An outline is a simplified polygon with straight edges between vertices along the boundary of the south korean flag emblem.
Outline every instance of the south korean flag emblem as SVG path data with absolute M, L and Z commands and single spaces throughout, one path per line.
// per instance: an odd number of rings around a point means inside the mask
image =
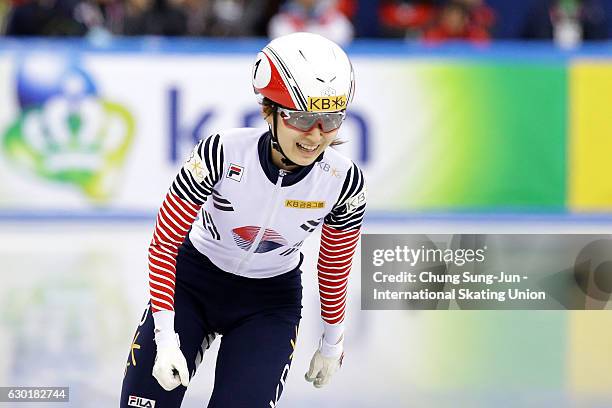
M 240 182 L 242 178 L 242 176 L 244 172 L 244 167 L 231 163 L 230 164 L 229 169 L 228 169 L 226 177 L 238 182 Z

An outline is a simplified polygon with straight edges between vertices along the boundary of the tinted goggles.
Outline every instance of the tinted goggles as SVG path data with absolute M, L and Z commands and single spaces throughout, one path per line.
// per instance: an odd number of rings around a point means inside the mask
M 300 131 L 308 131 L 312 129 L 320 123 L 322 131 L 326 133 L 338 129 L 341 125 L 346 115 L 346 111 L 334 112 L 327 112 L 323 113 L 317 112 L 310 112 L 289 110 L 284 108 L 279 107 L 278 111 L 286 126 L 293 128 Z

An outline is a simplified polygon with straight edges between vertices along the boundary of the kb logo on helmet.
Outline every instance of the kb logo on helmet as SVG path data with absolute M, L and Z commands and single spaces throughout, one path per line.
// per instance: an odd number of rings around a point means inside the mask
M 347 104 L 347 99 L 346 95 L 340 95 L 338 96 L 333 96 L 311 97 L 308 98 L 308 111 L 315 112 L 338 111 L 346 108 Z

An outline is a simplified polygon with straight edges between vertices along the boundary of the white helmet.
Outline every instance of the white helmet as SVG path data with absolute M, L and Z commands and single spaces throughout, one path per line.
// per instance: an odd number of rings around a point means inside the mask
M 258 54 L 253 67 L 252 82 L 255 93 L 261 104 L 264 97 L 287 109 L 316 112 L 329 112 L 345 110 L 354 93 L 354 75 L 352 65 L 345 52 L 335 43 L 319 35 L 310 33 L 294 33 L 274 39 Z

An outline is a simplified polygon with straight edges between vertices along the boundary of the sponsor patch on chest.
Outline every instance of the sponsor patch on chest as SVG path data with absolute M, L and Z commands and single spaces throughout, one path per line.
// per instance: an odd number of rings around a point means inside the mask
M 320 209 L 325 208 L 325 201 L 310 201 L 298 200 L 286 199 L 285 202 L 285 207 L 289 208 L 304 209 Z
M 227 176 L 226 177 L 238 182 L 240 182 L 242 178 L 242 176 L 244 172 L 244 167 L 237 165 L 231 162 L 227 172 Z

